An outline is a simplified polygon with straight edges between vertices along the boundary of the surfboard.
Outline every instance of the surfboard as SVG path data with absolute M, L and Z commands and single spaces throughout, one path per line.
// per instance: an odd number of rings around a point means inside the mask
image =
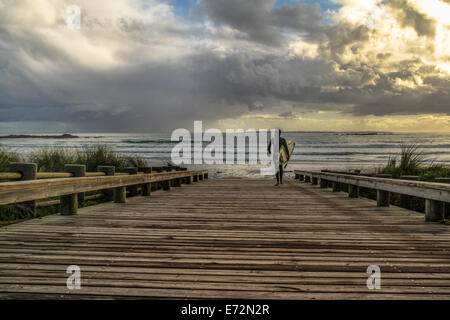
M 286 143 L 288 147 L 288 150 L 287 150 L 282 146 L 280 146 L 280 164 L 284 166 L 288 161 L 287 159 L 290 158 L 292 155 L 295 148 L 295 142 L 288 140 L 286 140 Z M 289 153 L 289 157 L 288 156 Z

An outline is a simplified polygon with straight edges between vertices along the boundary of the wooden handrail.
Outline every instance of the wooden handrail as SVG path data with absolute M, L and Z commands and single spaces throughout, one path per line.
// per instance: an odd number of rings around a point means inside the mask
M 102 176 L 88 177 L 64 178 L 41 180 L 32 180 L 0 183 L 0 205 L 42 199 L 59 196 L 69 195 L 77 193 L 93 191 L 142 184 L 158 182 L 195 176 L 202 176 L 208 174 L 208 170 L 201 170 L 197 171 L 179 171 L 156 173 L 129 175 Z
M 379 206 L 389 206 L 390 193 L 394 193 L 402 195 L 425 198 L 426 216 L 427 221 L 436 221 L 443 218 L 445 207 L 444 203 L 450 203 L 450 184 L 430 182 L 371 177 L 325 172 L 321 172 L 298 170 L 294 170 L 296 177 L 308 177 L 304 180 L 317 185 L 320 178 L 322 188 L 328 187 L 327 182 L 330 181 L 334 183 L 333 188 L 335 192 L 340 190 L 339 184 L 344 184 L 350 186 L 349 196 L 357 198 L 359 191 L 357 190 L 361 187 L 377 190 L 377 201 Z
M 37 202 L 36 205 L 38 208 L 47 207 L 58 205 L 60 205 L 60 201 L 58 198 L 57 200 L 53 200 L 41 201 Z M 84 201 L 88 201 L 97 200 L 104 198 L 104 194 L 100 193 L 99 193 L 88 196 L 87 195 L 84 199 Z
M 73 175 L 72 173 L 54 172 L 37 172 L 36 177 L 37 175 L 37 179 L 49 179 L 64 178 L 68 178 L 73 177 Z
M 392 179 L 361 176 L 322 172 L 294 170 L 296 175 L 306 175 L 320 179 L 367 188 L 418 197 L 435 200 L 437 201 L 450 202 L 450 184 L 429 182 Z
M 0 180 L 17 180 L 22 178 L 22 174 L 15 172 L 1 172 L 0 175 Z
M 36 178 L 39 179 L 47 179 L 64 178 L 68 178 L 73 177 L 73 173 L 55 172 L 37 172 L 36 174 Z M 0 172 L 0 180 L 18 180 L 22 178 L 22 174 L 15 172 Z M 86 172 L 86 177 L 91 177 L 104 176 L 107 175 L 103 172 Z M 118 172 L 114 174 L 117 175 L 129 175 L 129 173 L 122 172 Z M 145 172 L 138 172 L 138 174 L 142 174 Z
M 64 178 L 73 177 L 73 174 L 69 173 L 57 172 L 37 172 L 36 177 L 38 179 L 45 179 Z M 22 178 L 22 174 L 17 172 L 0 172 L 0 180 L 18 180 Z M 104 176 L 107 175 L 103 172 L 86 172 L 86 177 L 91 177 Z M 128 173 L 124 173 L 122 174 L 126 174 Z
M 88 177 L 93 177 L 106 176 L 106 173 L 104 172 L 86 172 L 85 176 Z

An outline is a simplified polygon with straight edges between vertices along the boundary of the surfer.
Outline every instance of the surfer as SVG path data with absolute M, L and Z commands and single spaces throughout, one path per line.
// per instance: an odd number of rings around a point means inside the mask
M 288 146 L 286 140 L 282 137 L 281 136 L 281 130 L 279 130 L 279 140 L 280 156 L 283 147 L 288 158 L 284 161 L 279 161 L 279 167 L 277 172 L 276 175 L 277 182 L 275 186 L 279 186 L 279 184 L 282 184 L 283 176 L 283 163 L 285 169 L 290 158 L 290 154 Z M 270 141 L 268 147 L 268 153 L 271 154 L 271 145 L 272 141 Z

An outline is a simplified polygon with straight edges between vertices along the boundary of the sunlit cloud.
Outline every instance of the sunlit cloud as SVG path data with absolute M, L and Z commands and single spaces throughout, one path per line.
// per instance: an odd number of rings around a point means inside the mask
M 204 0 L 193 2 L 189 15 L 171 1 L 156 0 L 76 1 L 82 10 L 81 28 L 77 31 L 67 28 L 65 17 L 68 0 L 0 0 L 0 118 L 5 128 L 11 123 L 22 123 L 21 127 L 37 128 L 42 125 L 42 130 L 69 128 L 82 131 L 160 131 L 188 125 L 194 120 L 201 120 L 212 125 L 239 125 L 278 126 L 296 130 L 324 130 L 376 130 L 411 131 L 422 130 L 447 131 L 450 100 L 450 4 L 437 0 L 333 0 L 339 5 L 326 11 L 317 4 L 311 5 L 296 1 L 276 4 L 274 0 Z

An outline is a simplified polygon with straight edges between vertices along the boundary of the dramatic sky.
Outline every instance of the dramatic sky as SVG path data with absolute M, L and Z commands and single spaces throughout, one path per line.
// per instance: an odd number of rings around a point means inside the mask
M 435 131 L 450 132 L 450 0 L 324 0 L 320 1 L 266 0 L 0 0 L 0 132 L 167 132 L 180 127 L 191 128 L 194 120 L 204 120 L 204 127 L 229 128 L 281 128 L 285 130 L 314 131 Z M 81 29 L 68 29 L 66 7 L 74 4 L 81 8 Z

